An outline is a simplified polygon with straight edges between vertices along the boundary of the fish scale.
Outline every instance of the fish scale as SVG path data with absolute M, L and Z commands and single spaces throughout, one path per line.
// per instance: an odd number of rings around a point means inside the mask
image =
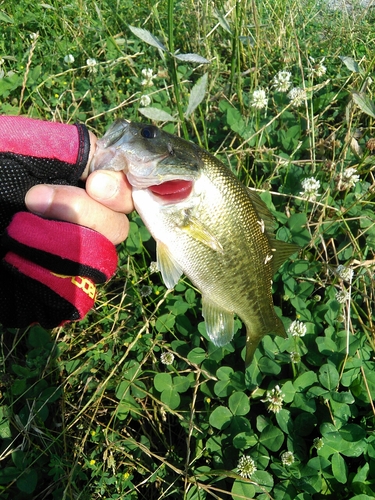
M 125 171 L 131 185 L 135 208 L 156 241 L 158 266 L 167 287 L 172 289 L 184 273 L 202 293 L 202 311 L 208 336 L 215 345 L 222 346 L 230 342 L 234 334 L 234 314 L 238 315 L 246 326 L 246 353 L 245 362 L 248 366 L 260 341 L 267 334 L 285 335 L 283 324 L 275 312 L 272 297 L 272 276 L 284 260 L 298 250 L 298 246 L 276 240 L 272 231 L 273 219 L 267 208 L 260 198 L 243 185 L 227 167 L 211 154 L 194 144 L 167 133 L 154 126 L 120 120 L 113 125 L 99 142 L 101 153 L 94 156 L 93 169 L 105 168 Z M 171 196 L 172 182 L 183 181 L 192 187 Z M 159 185 L 168 182 L 168 189 L 154 189 Z M 169 192 L 168 197 L 161 196 L 162 191 Z

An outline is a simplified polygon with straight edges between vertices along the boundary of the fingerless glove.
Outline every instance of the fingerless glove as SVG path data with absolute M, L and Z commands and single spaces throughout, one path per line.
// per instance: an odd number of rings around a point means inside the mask
M 82 319 L 94 304 L 96 293 L 95 284 L 108 280 L 116 270 L 117 256 L 113 244 L 100 234 L 90 229 L 66 222 L 46 220 L 26 212 L 24 200 L 26 193 L 33 185 L 46 183 L 51 184 L 77 185 L 87 164 L 90 148 L 89 132 L 84 125 L 69 125 L 15 116 L 0 116 L 0 323 L 9 327 L 25 327 L 36 322 L 49 329 L 67 322 Z

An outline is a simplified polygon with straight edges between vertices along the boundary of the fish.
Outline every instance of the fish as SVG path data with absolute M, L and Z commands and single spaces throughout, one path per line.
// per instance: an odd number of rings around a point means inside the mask
M 167 288 L 172 290 L 184 273 L 202 294 L 202 312 L 208 336 L 215 346 L 225 346 L 233 339 L 235 314 L 241 319 L 246 328 L 246 343 L 245 366 L 249 366 L 259 343 L 265 335 L 271 334 L 286 337 L 285 329 L 281 320 L 275 312 L 272 294 L 273 275 L 283 262 L 299 250 L 297 245 L 277 240 L 274 233 L 274 218 L 265 204 L 257 194 L 241 183 L 235 174 L 213 155 L 194 143 L 168 133 L 153 125 L 120 119 L 114 122 L 98 142 L 98 148 L 91 165 L 91 170 L 104 169 L 123 170 L 132 188 L 133 201 L 136 210 L 156 242 L 157 265 Z

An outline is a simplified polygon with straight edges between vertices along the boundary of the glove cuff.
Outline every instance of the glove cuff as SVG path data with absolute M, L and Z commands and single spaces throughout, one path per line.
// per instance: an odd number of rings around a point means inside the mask
M 99 233 L 91 229 L 71 223 L 44 219 L 31 213 L 25 212 L 19 212 L 14 216 L 3 237 L 3 244 L 6 249 L 21 255 L 39 265 L 53 271 L 59 270 L 59 273 L 70 276 L 85 276 L 97 283 L 106 282 L 114 273 L 117 266 L 117 255 L 115 247 L 109 240 Z
M 48 270 L 12 252 L 8 252 L 4 259 L 5 269 L 13 279 L 20 285 L 14 295 L 14 303 L 3 312 L 3 304 L 0 305 L 3 326 L 14 326 L 15 316 L 17 320 L 17 327 L 25 327 L 34 323 L 39 323 L 46 328 L 52 328 L 63 325 L 69 321 L 81 320 L 93 306 L 96 296 L 96 289 L 94 284 L 91 280 L 77 276 L 67 276 L 55 274 Z M 24 307 L 26 300 L 28 307 Z

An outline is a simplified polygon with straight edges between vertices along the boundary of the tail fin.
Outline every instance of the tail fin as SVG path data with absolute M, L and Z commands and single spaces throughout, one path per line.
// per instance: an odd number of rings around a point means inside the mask
M 246 335 L 246 348 L 245 365 L 246 369 L 249 366 L 253 359 L 255 351 L 263 337 L 268 334 L 273 334 L 285 338 L 286 334 L 285 329 L 282 322 L 276 315 L 272 319 L 273 325 L 268 325 L 268 329 L 263 333 L 259 334 L 254 334 L 249 326 L 247 326 Z

